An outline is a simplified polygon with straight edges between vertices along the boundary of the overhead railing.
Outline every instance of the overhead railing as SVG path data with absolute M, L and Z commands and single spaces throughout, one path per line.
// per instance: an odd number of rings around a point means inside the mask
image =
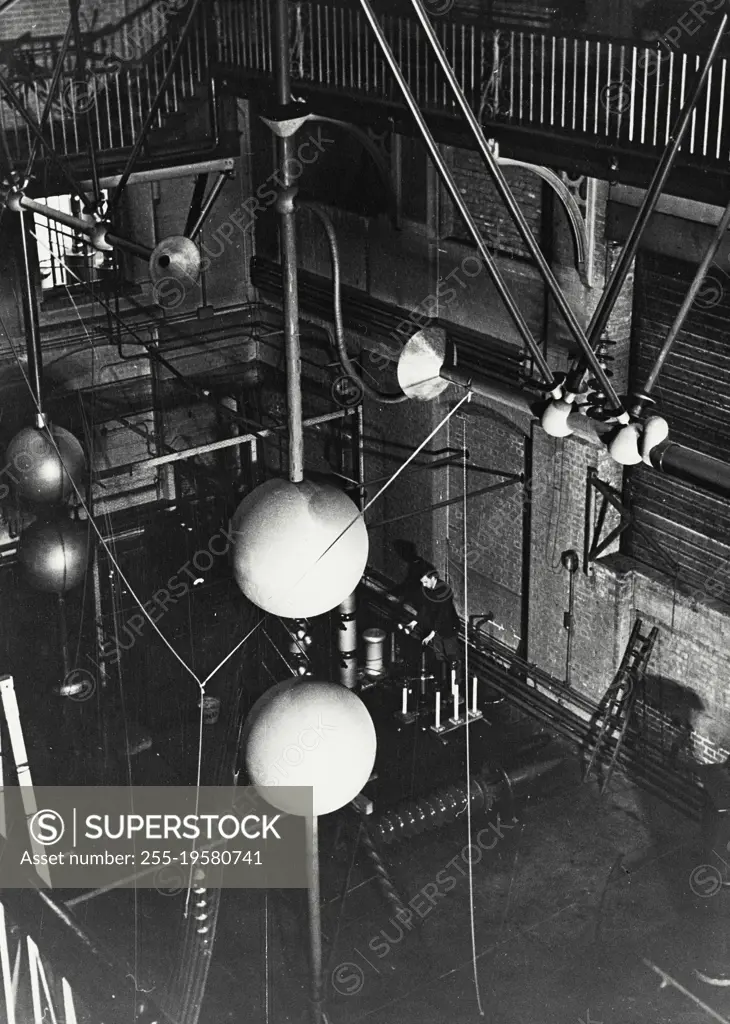
M 503 125 L 601 142 L 616 149 L 661 152 L 704 61 L 703 52 L 581 35 L 571 36 L 493 26 L 452 9 L 447 15 L 431 21 L 468 101 L 483 125 Z M 292 45 L 292 72 L 295 82 L 313 89 L 326 88 L 351 96 L 402 106 L 399 92 L 356 1 L 308 0 L 292 3 L 292 21 L 296 28 Z M 272 65 L 272 36 L 267 0 L 218 0 L 218 59 L 222 67 L 254 76 L 269 76 Z M 422 112 L 461 117 L 417 19 L 407 14 L 381 13 L 378 19 Z M 682 163 L 727 167 L 730 162 L 730 118 L 726 117 L 729 101 L 728 56 L 720 56 L 709 78 L 707 90 L 694 115 L 682 152 Z
M 147 5 L 132 19 L 126 19 L 103 34 L 83 35 L 85 70 L 82 82 L 77 79 L 76 56 L 72 46 L 64 56 L 59 84 L 44 133 L 58 154 L 65 157 L 87 154 L 90 130 L 98 154 L 133 147 L 152 103 L 170 67 L 181 21 L 188 6 L 176 8 L 177 17 L 150 14 L 154 5 Z M 0 54 L 0 74 L 35 123 L 40 122 L 47 100 L 56 64 L 63 51 L 62 37 L 5 43 Z M 212 35 L 210 11 L 203 5 L 190 32 L 165 94 L 165 102 L 156 115 L 156 127 L 163 127 L 167 116 L 181 112 L 185 103 L 196 95 L 201 84 L 210 84 Z M 0 101 L 0 129 L 6 132 L 11 159 L 22 164 L 31 147 L 31 131 L 20 110 L 4 96 Z

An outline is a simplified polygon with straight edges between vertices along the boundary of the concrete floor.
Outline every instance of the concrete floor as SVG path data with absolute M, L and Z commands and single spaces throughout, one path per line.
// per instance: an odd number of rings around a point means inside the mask
M 412 901 L 414 922 L 401 922 L 383 896 L 348 815 L 330 815 L 321 822 L 323 925 L 325 938 L 327 1018 L 330 1024 L 488 1021 L 492 1024 L 646 1024 L 684 1024 L 730 1018 L 730 988 L 708 987 L 692 973 L 714 956 L 730 958 L 726 893 L 693 896 L 689 875 L 703 863 L 698 825 L 618 776 L 602 799 L 595 783 L 582 784 L 577 754 L 555 743 L 539 755 L 564 754 L 562 766 L 539 780 L 514 804 L 514 822 L 504 810 L 473 818 L 473 833 L 495 824 L 482 840 L 489 849 L 473 855 L 474 935 L 478 997 L 472 960 L 468 869 L 461 855 L 467 842 L 466 821 L 381 849 L 404 901 Z M 306 904 L 303 892 L 224 891 L 201 1024 L 245 1021 L 272 1024 L 307 1021 Z M 184 894 L 170 898 L 152 890 L 116 892 L 81 905 L 79 912 L 90 927 L 122 954 L 136 950 L 139 984 L 163 998 L 181 954 Z M 461 755 L 457 744 L 441 762 L 430 735 L 391 731 L 405 760 L 413 758 L 413 744 L 433 766 L 434 782 L 450 757 Z M 472 758 L 501 742 L 497 723 L 473 733 Z M 719 1015 L 714 1017 L 673 986 L 661 987 L 662 980 L 644 960 L 666 972 Z M 419 768 L 402 787 L 431 791 Z M 714 891 L 706 873 L 693 876 L 699 893 Z

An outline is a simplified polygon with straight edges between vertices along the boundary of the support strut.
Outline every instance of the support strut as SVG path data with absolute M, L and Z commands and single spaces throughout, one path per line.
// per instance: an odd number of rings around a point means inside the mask
M 445 161 L 404 76 L 397 62 L 383 30 L 376 18 L 369 0 L 360 0 L 360 4 L 376 38 L 385 59 L 398 84 L 404 99 L 416 123 L 439 175 L 455 206 L 461 215 L 495 286 L 521 337 L 532 357 L 545 383 L 554 394 L 557 390 L 558 384 L 522 313 L 511 294 L 501 274 L 494 258 L 486 245 L 479 229 L 460 192 L 453 176 Z

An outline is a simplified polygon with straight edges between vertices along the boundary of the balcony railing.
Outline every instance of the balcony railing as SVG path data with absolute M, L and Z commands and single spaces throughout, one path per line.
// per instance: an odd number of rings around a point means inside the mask
M 657 152 L 662 150 L 704 59 L 701 53 L 586 36 L 572 36 L 491 25 L 452 10 L 447 17 L 435 19 L 433 25 L 470 103 L 484 126 L 507 126 L 604 144 L 608 148 Z M 345 96 L 401 106 L 401 96 L 356 1 L 335 3 L 330 0 L 293 0 L 291 62 L 293 77 L 304 88 L 333 90 Z M 272 26 L 267 0 L 218 0 L 218 58 L 223 68 L 251 77 L 268 76 L 272 70 Z M 417 20 L 405 14 L 380 14 L 381 24 L 422 111 L 456 117 L 460 116 Z M 679 159 L 681 163 L 726 169 L 730 160 L 730 138 L 728 57 L 720 56 L 713 67 L 705 94 L 698 105 Z
M 134 144 L 172 59 L 186 9 L 182 7 L 177 15 L 163 16 L 157 3 L 140 8 L 134 17 L 93 36 L 83 36 L 87 70 L 82 83 L 77 82 L 74 48 L 67 53 L 45 134 L 59 155 L 71 157 L 88 153 L 88 136 L 90 130 L 98 153 L 126 149 Z M 31 116 L 38 122 L 46 104 L 53 73 L 61 51 L 61 38 L 21 39 L 12 44 L 4 44 L 0 56 L 0 69 Z M 156 118 L 156 127 L 162 127 L 167 117 L 180 111 L 184 103 L 195 95 L 200 85 L 210 80 L 211 30 L 209 10 L 202 4 L 165 95 L 165 101 Z M 4 98 L 0 103 L 0 129 L 6 132 L 11 158 L 21 164 L 30 149 L 31 133 L 20 115 Z

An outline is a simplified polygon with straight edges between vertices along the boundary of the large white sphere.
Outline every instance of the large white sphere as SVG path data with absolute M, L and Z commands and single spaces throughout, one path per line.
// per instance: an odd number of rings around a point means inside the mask
M 18 562 L 23 568 L 26 579 L 35 589 L 60 594 L 68 592 L 83 581 L 87 569 L 90 552 L 90 530 L 88 524 L 66 519 L 50 522 L 36 521 L 21 533 L 17 551 Z
M 256 605 L 266 611 L 287 618 L 308 618 L 327 612 L 336 607 L 355 590 L 366 566 L 369 547 L 368 535 L 362 515 L 349 497 L 333 486 L 309 481 L 294 483 L 284 480 L 270 480 L 258 487 L 241 502 L 232 520 L 232 545 L 235 579 L 244 594 Z
M 376 751 L 376 731 L 369 712 L 357 694 L 338 684 L 291 679 L 275 685 L 254 704 L 246 721 L 244 737 L 246 763 L 250 779 L 268 803 L 289 814 L 309 815 L 308 794 L 299 795 L 286 787 L 313 787 L 313 815 L 331 813 L 346 805 L 359 794 L 372 773 Z
M 6 453 L 6 466 L 9 476 L 15 483 L 18 495 L 27 500 L 41 504 L 59 504 L 66 501 L 75 493 L 74 484 L 80 489 L 83 485 L 86 468 L 86 459 L 80 442 L 68 431 L 53 425 L 49 430 L 56 444 L 50 440 L 46 431 L 35 427 L 22 428 L 9 444 Z

